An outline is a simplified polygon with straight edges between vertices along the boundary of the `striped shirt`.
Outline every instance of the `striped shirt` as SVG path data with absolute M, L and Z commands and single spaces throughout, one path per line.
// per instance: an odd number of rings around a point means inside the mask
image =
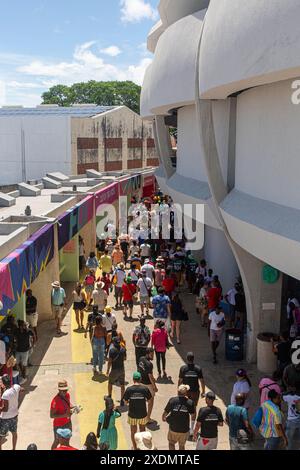
M 267 439 L 273 437 L 280 437 L 276 428 L 276 425 L 282 424 L 282 414 L 280 408 L 270 400 L 269 400 L 264 403 L 261 406 L 263 412 L 262 421 L 259 429 L 262 436 Z

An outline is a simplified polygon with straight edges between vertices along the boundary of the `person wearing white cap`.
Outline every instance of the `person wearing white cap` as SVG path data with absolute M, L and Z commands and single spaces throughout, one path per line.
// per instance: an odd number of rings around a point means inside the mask
M 60 335 L 61 331 L 62 317 L 64 309 L 66 306 L 66 294 L 64 289 L 60 286 L 60 281 L 56 281 L 52 283 L 51 300 L 52 310 L 55 318 L 57 330 L 57 334 Z
M 153 443 L 153 440 L 151 432 L 147 431 L 143 432 L 136 433 L 134 437 L 136 442 L 137 450 L 145 451 L 152 450 L 157 450 Z
M 169 450 L 174 451 L 177 443 L 179 446 L 179 450 L 185 450 L 185 444 L 189 437 L 190 423 L 190 416 L 195 413 L 195 406 L 192 400 L 187 397 L 190 387 L 182 384 L 178 388 L 178 396 L 171 398 L 165 408 L 162 418 L 163 421 L 169 423 L 169 431 L 168 436 L 169 446 Z
M 107 303 L 108 296 L 106 291 L 104 290 L 105 286 L 104 282 L 100 281 L 101 282 L 96 283 L 96 287 L 93 291 L 92 293 L 93 305 L 98 307 L 98 309 L 99 313 L 103 314 Z

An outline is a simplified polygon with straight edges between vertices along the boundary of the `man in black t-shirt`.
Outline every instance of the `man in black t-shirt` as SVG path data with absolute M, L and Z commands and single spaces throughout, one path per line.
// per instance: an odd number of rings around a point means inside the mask
M 198 441 L 197 442 L 196 450 L 216 450 L 218 443 L 218 426 L 223 426 L 224 422 L 223 416 L 221 410 L 213 405 L 216 398 L 215 394 L 212 392 L 208 392 L 206 395 L 206 401 L 207 407 L 200 408 L 199 413 L 197 418 L 197 422 L 194 431 L 194 441 Z M 200 432 L 198 437 L 199 430 Z
M 195 412 L 192 418 L 191 422 L 190 435 L 193 435 L 193 433 L 196 417 L 196 412 L 200 396 L 200 391 L 199 380 L 201 385 L 201 397 L 203 398 L 205 395 L 205 384 L 201 367 L 194 363 L 194 353 L 190 351 L 187 355 L 187 364 L 181 367 L 179 374 L 178 386 L 182 385 L 180 384 L 188 385 L 190 389 L 188 393 L 188 398 L 194 402 L 195 408 Z
M 149 390 L 146 386 L 141 384 L 141 375 L 139 372 L 135 372 L 133 375 L 134 384 L 126 389 L 125 393 L 123 398 L 125 403 L 129 406 L 128 417 L 128 423 L 131 428 L 131 438 L 133 445 L 134 450 L 137 450 L 135 439 L 135 435 L 138 431 L 138 426 L 140 432 L 145 432 L 145 427 L 148 421 L 147 418 L 148 413 L 147 410 L 147 404 L 153 398 Z
M 139 358 L 138 370 L 141 375 L 141 383 L 146 386 L 149 390 L 152 396 L 152 398 L 149 403 L 148 408 L 148 424 L 155 422 L 151 419 L 152 409 L 153 411 L 154 401 L 155 395 L 158 391 L 153 374 L 153 363 L 152 363 L 154 356 L 154 348 L 146 348 L 146 356 Z
M 108 389 L 108 394 L 111 398 L 113 385 L 119 384 L 121 387 L 121 396 L 120 405 L 124 407 L 124 402 L 123 398 L 125 391 L 125 367 L 124 363 L 126 359 L 126 349 L 122 347 L 120 343 L 121 341 L 119 337 L 115 337 L 113 340 L 113 346 L 109 349 L 108 364 L 107 375 L 109 376 Z
M 179 446 L 179 450 L 185 450 L 185 445 L 189 436 L 190 422 L 190 415 L 195 414 L 195 407 L 193 401 L 188 398 L 189 386 L 187 385 L 180 385 L 178 389 L 178 396 L 170 399 L 163 414 L 162 419 L 164 422 L 168 422 L 169 426 L 168 440 L 169 442 L 169 450 L 174 450 L 177 443 Z
M 24 384 L 28 378 L 26 373 L 28 364 L 29 356 L 30 349 L 32 348 L 34 343 L 35 337 L 32 331 L 28 329 L 27 324 L 22 320 L 18 320 L 18 327 L 15 334 L 16 348 L 16 360 L 20 370 L 22 377 L 20 381 L 20 385 Z

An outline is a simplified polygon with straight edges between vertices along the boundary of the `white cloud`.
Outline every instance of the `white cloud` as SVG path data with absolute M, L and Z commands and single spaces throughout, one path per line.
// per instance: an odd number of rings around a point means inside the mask
M 144 58 L 136 65 L 118 66 L 105 62 L 103 58 L 96 54 L 95 50 L 96 41 L 91 41 L 76 47 L 71 61 L 67 62 L 47 62 L 40 60 L 33 60 L 29 63 L 18 67 L 17 71 L 22 74 L 37 78 L 45 87 L 47 82 L 51 86 L 58 83 L 69 85 L 77 82 L 93 80 L 101 81 L 112 80 L 131 80 L 138 84 L 142 84 L 143 78 L 147 67 L 151 63 L 152 59 L 148 58 Z
M 4 81 L 0 81 L 0 106 L 5 105 L 6 101 L 6 88 L 5 83 Z
M 157 11 L 152 7 L 150 3 L 144 0 L 120 0 L 121 10 L 121 20 L 126 23 L 134 23 L 139 22 L 145 19 L 149 19 L 155 21 L 158 16 Z
M 121 49 L 117 46 L 116 46 L 113 45 L 106 48 L 100 50 L 101 53 L 108 55 L 112 57 L 115 57 L 121 54 Z
M 7 83 L 7 86 L 14 89 L 32 89 L 43 88 L 43 84 L 27 82 L 24 82 L 12 81 Z

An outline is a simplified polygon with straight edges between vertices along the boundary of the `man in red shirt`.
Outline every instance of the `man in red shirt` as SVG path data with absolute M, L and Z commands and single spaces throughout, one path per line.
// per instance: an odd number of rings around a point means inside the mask
M 71 404 L 70 400 L 70 396 L 68 392 L 68 385 L 67 381 L 63 380 L 58 383 L 58 393 L 53 399 L 51 403 L 50 412 L 50 416 L 53 421 L 54 440 L 51 448 L 52 450 L 57 448 L 59 441 L 59 437 L 57 433 L 58 429 L 62 430 L 63 429 L 72 430 L 72 426 L 71 419 L 72 411 L 74 407 Z
M 51 450 L 58 451 L 73 451 L 80 450 L 70 446 L 70 440 L 72 436 L 72 431 L 69 429 L 59 429 L 61 428 L 57 429 L 58 443 L 58 447 L 57 447 Z
M 128 318 L 132 319 L 133 311 L 133 297 L 136 292 L 136 287 L 134 283 L 133 284 L 132 279 L 129 275 L 124 281 L 123 286 L 122 284 L 123 298 L 124 310 L 123 312 L 126 319 L 127 317 L 127 311 L 129 307 L 129 313 L 130 317 Z
M 219 287 L 218 286 L 214 280 L 212 283 L 211 289 L 210 287 L 208 290 L 207 296 L 208 302 L 208 306 L 209 312 L 214 311 L 215 309 L 219 304 L 221 300 L 222 296 L 222 289 Z

